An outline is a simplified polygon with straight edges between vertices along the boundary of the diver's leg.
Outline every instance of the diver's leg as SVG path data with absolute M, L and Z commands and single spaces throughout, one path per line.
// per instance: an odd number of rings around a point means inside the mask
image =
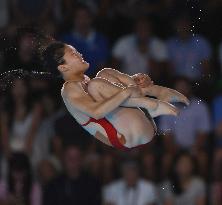
M 149 112 L 152 117 L 156 117 L 160 115 L 175 115 L 179 114 L 177 108 L 170 104 L 162 101 L 146 97 L 142 97 L 134 98 L 130 97 L 132 98 L 128 98 L 125 102 L 121 104 L 121 106 L 126 107 L 140 107 L 145 109 Z M 120 89 L 124 89 L 123 88 L 115 84 L 114 84 L 107 80 L 102 78 L 94 78 L 89 82 L 88 89 L 89 95 L 91 95 L 96 101 L 100 101 L 111 97 L 120 91 Z
M 150 85 L 150 86 L 143 88 L 141 88 L 143 94 L 146 95 L 152 96 L 158 98 L 160 100 L 168 102 L 181 102 L 187 104 L 185 105 L 189 105 L 189 101 L 184 95 L 177 91 L 176 90 L 161 86 L 155 85 Z
M 151 85 L 148 86 L 144 88 L 141 88 L 143 95 L 144 96 L 148 95 L 151 96 L 158 98 L 160 100 L 168 102 L 182 102 L 188 105 L 189 104 L 189 100 L 182 94 L 177 91 L 176 90 L 161 86 L 151 84 Z M 124 87 L 128 85 L 123 85 L 119 80 L 117 75 L 119 75 L 117 71 L 109 68 L 105 68 L 103 69 L 97 73 L 97 77 L 100 77 L 105 79 L 109 81 L 122 87 Z M 129 75 L 128 78 L 125 74 L 124 82 L 128 84 L 136 84 L 136 83 Z M 127 81 L 126 79 L 127 77 Z

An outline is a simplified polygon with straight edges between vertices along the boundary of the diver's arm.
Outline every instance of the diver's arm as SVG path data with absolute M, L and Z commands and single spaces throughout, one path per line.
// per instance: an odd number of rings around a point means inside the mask
M 120 83 L 124 86 L 135 85 L 139 86 L 141 88 L 148 87 L 152 85 L 153 85 L 153 81 L 151 79 L 148 75 L 142 73 L 138 73 L 131 76 L 127 74 L 120 72 L 117 70 L 110 68 L 105 68 L 103 69 L 97 73 L 97 77 L 101 77 L 106 79 L 112 82 L 113 83 Z
M 114 83 L 121 83 L 126 86 L 131 85 L 137 85 L 133 78 L 129 75 L 122 73 L 117 70 L 110 68 L 105 68 L 103 69 L 97 73 L 97 77 L 101 77 L 106 79 Z
M 114 110 L 118 107 L 135 92 L 137 92 L 136 89 L 137 88 L 130 87 L 119 91 L 118 93 L 114 95 L 110 98 L 106 99 L 104 99 L 104 101 L 99 102 L 95 101 L 89 96 L 88 95 L 84 96 L 80 96 L 80 97 L 72 95 L 72 92 L 70 92 L 67 96 L 68 99 L 75 108 L 84 113 L 90 117 L 97 119 L 101 119 Z

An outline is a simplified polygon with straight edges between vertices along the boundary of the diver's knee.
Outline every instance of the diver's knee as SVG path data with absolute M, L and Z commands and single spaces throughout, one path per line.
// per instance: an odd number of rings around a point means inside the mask
M 106 77 L 108 74 L 109 76 L 112 69 L 110 68 L 103 68 L 102 70 L 97 73 L 97 77 Z
M 104 83 L 104 79 L 100 78 L 94 78 L 90 80 L 88 84 L 88 89 L 100 89 L 101 87 L 102 86 L 103 86 L 105 82 Z

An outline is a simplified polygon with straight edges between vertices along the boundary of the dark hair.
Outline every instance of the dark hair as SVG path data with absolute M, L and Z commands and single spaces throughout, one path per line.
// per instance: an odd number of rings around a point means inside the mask
M 13 172 L 15 171 L 24 172 L 25 174 L 25 178 L 24 178 L 22 191 L 24 200 L 24 204 L 29 205 L 31 204 L 30 199 L 30 197 L 32 182 L 31 167 L 28 156 L 23 153 L 17 152 L 12 154 L 9 160 L 9 170 L 7 178 L 7 182 L 9 191 L 11 194 L 15 194 L 15 182 L 13 178 Z
M 59 76 L 60 74 L 57 68 L 57 67 L 65 62 L 64 58 L 63 58 L 65 50 L 65 43 L 59 42 L 60 41 L 55 41 L 51 43 L 43 50 L 42 55 L 43 67 L 48 71 L 55 76 Z
M 179 178 L 178 174 L 175 169 L 177 164 L 181 158 L 185 156 L 189 158 L 192 163 L 193 168 L 192 173 L 192 175 L 196 175 L 197 173 L 197 162 L 194 156 L 190 154 L 187 150 L 180 150 L 176 155 L 173 161 L 170 174 L 170 179 L 172 190 L 176 195 L 179 195 L 183 193 L 183 189 L 181 184 Z

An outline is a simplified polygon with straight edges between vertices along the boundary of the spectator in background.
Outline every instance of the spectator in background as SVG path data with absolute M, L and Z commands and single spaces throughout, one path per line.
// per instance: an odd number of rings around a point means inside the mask
M 154 186 L 148 181 L 141 179 L 139 173 L 139 169 L 136 163 L 134 162 L 128 162 L 123 165 L 123 178 L 108 185 L 103 188 L 103 197 L 104 205 L 152 205 L 156 204 L 156 195 Z
M 176 149 L 185 148 L 191 149 L 193 151 L 197 151 L 205 147 L 208 134 L 211 130 L 211 121 L 208 109 L 207 104 L 193 95 L 190 81 L 184 77 L 180 77 L 176 79 L 174 88 L 178 91 L 187 96 L 190 101 L 190 105 L 186 107 L 179 104 L 178 107 L 182 109 L 180 109 L 180 115 L 176 117 L 166 116 L 161 116 L 159 125 L 160 129 L 164 131 L 164 139 L 163 137 L 165 147 L 169 153 Z
M 40 161 L 38 165 L 38 177 L 39 181 L 43 188 L 45 188 L 45 186 L 46 186 L 57 176 L 57 172 L 56 167 L 53 163 L 51 159 L 45 159 L 41 161 Z
M 18 25 L 25 25 L 31 23 L 42 23 L 46 21 L 51 17 L 54 15 L 52 15 L 53 1 L 51 0 L 36 0 L 32 1 L 26 0 L 11 0 L 11 11 L 13 19 L 13 23 L 17 24 Z
M 8 25 L 9 19 L 8 1 L 6 0 L 1 0 L 0 3 L 0 28 L 2 31 L 2 28 L 6 27 Z
M 44 90 L 45 86 L 37 91 L 32 88 L 32 93 L 37 96 L 42 108 L 42 115 L 39 127 L 34 141 L 34 145 L 32 149 L 31 161 L 34 169 L 35 171 L 38 167 L 38 164 L 43 160 L 49 157 L 52 157 L 51 150 L 51 144 L 55 135 L 54 124 L 60 115 L 61 114 L 59 108 L 57 111 L 58 105 L 56 105 L 58 99 L 51 94 L 49 94 L 50 90 L 49 89 L 45 89 Z
M 84 162 L 85 160 L 85 169 L 88 173 L 102 182 L 102 177 L 103 167 L 100 165 L 102 165 L 101 160 L 102 160 L 101 155 L 100 155 L 97 153 L 91 153 L 86 156 Z
M 220 43 L 219 51 L 219 55 L 220 69 L 220 74 L 222 77 L 222 43 Z
M 213 159 L 212 172 L 212 174 L 210 188 L 210 205 L 218 205 L 222 204 L 222 149 L 220 148 L 219 148 L 214 151 Z
M 99 69 L 103 68 L 107 61 L 109 56 L 108 43 L 108 41 L 105 36 L 98 32 L 96 30 L 93 26 L 93 16 L 89 8 L 85 6 L 81 5 L 80 6 L 76 8 L 75 13 L 73 20 L 73 24 L 74 26 L 70 32 L 65 34 L 61 37 L 61 40 L 68 44 L 72 45 L 74 47 L 80 52 L 84 55 L 85 58 L 90 64 L 89 70 L 86 73 L 87 75 L 92 76 L 96 74 Z
M 27 29 L 18 29 L 14 28 L 13 34 L 9 40 L 10 44 L 9 45 L 10 47 L 5 49 L 5 55 L 4 66 L 5 66 L 7 70 L 22 69 L 31 71 L 34 70 L 38 69 L 40 64 L 39 59 L 36 58 L 35 51 L 34 41 L 35 41 L 33 34 L 31 34 L 31 30 Z M 7 35 L 6 40 L 8 37 Z
M 171 72 L 177 76 L 185 76 L 193 80 L 200 80 L 204 77 L 208 77 L 209 74 L 211 74 L 210 60 L 211 58 L 211 48 L 209 42 L 203 37 L 194 33 L 192 25 L 188 15 L 185 14 L 176 19 L 175 27 L 177 35 L 171 38 L 167 41 L 169 60 L 172 64 L 173 71 Z
M 35 141 L 36 136 L 39 126 L 40 126 L 41 114 L 42 109 L 40 104 L 32 101 L 34 99 L 30 97 L 31 94 L 29 88 L 30 88 L 27 78 L 26 80 L 17 78 L 14 81 L 11 88 L 8 92 L 8 97 L 6 97 L 5 105 L 3 111 L 2 109 L 0 114 L 1 120 L 1 137 L 4 155 L 8 157 L 11 151 L 18 151 L 25 152 L 28 154 L 32 153 L 33 144 Z
M 153 80 L 157 81 L 160 76 L 161 63 L 166 62 L 167 58 L 167 54 L 164 43 L 155 37 L 152 32 L 152 26 L 150 21 L 148 21 L 146 17 L 141 17 L 136 20 L 134 27 L 134 33 L 123 37 L 118 40 L 114 46 L 112 51 L 113 63 L 114 67 L 120 68 L 121 71 L 130 75 L 134 74 L 136 72 L 150 74 Z
M 160 194 L 161 192 L 162 204 L 165 205 L 197 205 L 202 205 L 206 204 L 206 186 L 203 180 L 202 179 L 197 177 L 196 167 L 196 163 L 195 158 L 192 157 L 189 153 L 185 151 L 181 151 L 176 155 L 174 163 L 172 163 L 172 171 L 169 180 L 164 182 L 162 186 L 160 187 L 161 189 Z
M 0 186 L 0 200 L 1 200 L 8 204 L 13 204 L 34 205 L 41 205 L 42 199 L 42 194 L 41 189 L 39 185 L 33 181 L 31 172 L 32 172 L 30 163 L 28 158 L 25 154 L 21 153 L 17 152 L 19 153 L 14 153 L 10 156 L 9 163 L 9 167 L 7 175 L 7 180 L 5 181 L 1 181 Z
M 90 136 L 73 118 L 67 111 L 68 110 L 63 110 L 60 114 L 56 119 L 54 125 L 55 132 L 55 136 L 52 140 L 54 144 L 55 142 L 54 150 L 58 155 L 58 158 L 60 158 L 59 156 L 61 156 L 61 147 L 63 146 L 65 147 L 69 145 L 70 144 L 77 144 L 81 146 L 81 147 L 85 147 L 87 144 L 90 138 Z
M 220 80 L 218 84 L 218 88 L 219 92 L 217 96 L 214 97 L 212 104 L 212 111 L 214 126 L 214 130 L 216 138 L 215 139 L 215 146 L 218 147 L 222 147 L 222 80 Z
M 107 151 L 109 152 L 103 154 L 102 157 L 102 165 L 101 165 L 103 170 L 102 177 L 103 177 L 102 182 L 103 184 L 107 184 L 110 183 L 116 179 L 118 172 L 117 174 L 118 168 L 118 160 L 116 160 L 116 156 L 112 153 L 114 152 Z
M 157 176 L 158 172 L 157 171 L 157 159 L 154 153 L 150 152 L 146 151 L 148 152 L 145 152 L 142 156 L 142 173 L 145 178 L 146 179 L 150 181 L 155 182 L 157 181 Z
M 96 205 L 100 205 L 100 187 L 99 183 L 88 175 L 84 174 L 82 171 L 82 154 L 79 148 L 73 145 L 69 145 L 64 152 L 64 173 L 57 178 L 51 182 L 45 190 L 44 203 L 46 205 L 63 205 L 67 204 Z

